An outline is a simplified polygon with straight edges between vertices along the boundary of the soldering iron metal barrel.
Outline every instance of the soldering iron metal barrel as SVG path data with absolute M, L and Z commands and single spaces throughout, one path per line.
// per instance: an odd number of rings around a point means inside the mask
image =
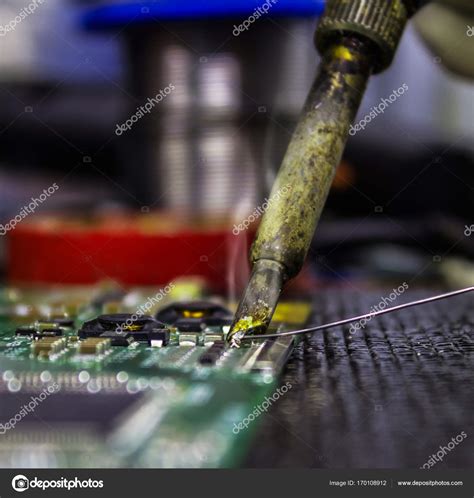
M 349 129 L 358 111 L 370 75 L 385 68 L 390 64 L 411 11 L 411 1 L 393 0 L 329 0 L 316 35 L 316 44 L 322 55 L 320 70 L 311 90 L 288 148 L 270 196 L 268 206 L 251 249 L 251 261 L 254 266 L 248 286 L 240 303 L 228 338 L 236 346 L 248 328 L 256 323 L 262 331 L 269 325 L 283 285 L 301 270 L 324 206 L 347 140 Z M 267 287 L 269 268 L 277 285 L 273 288 Z M 280 278 L 275 278 L 274 272 L 280 272 Z
M 241 339 L 249 329 L 264 332 L 269 325 L 284 282 L 298 274 L 303 264 L 317 223 L 323 208 L 347 139 L 349 127 L 358 109 L 372 65 L 370 47 L 356 39 L 348 38 L 328 49 L 324 56 L 320 73 L 308 98 L 298 125 L 294 133 L 269 199 L 268 208 L 263 218 L 251 250 L 253 269 L 249 283 L 240 304 L 228 338 L 233 346 L 238 346 Z
M 365 91 L 367 80 L 372 72 L 385 68 L 391 61 L 410 13 L 408 5 L 401 0 L 330 0 L 318 27 L 316 41 L 323 58 L 319 74 L 312 88 L 289 146 L 270 197 L 272 202 L 264 216 L 251 252 L 251 262 L 263 259 L 277 261 L 286 268 L 285 279 L 291 278 L 299 272 L 304 261 L 347 140 L 349 127 L 354 119 Z M 279 194 L 286 186 L 290 192 L 284 196 Z
M 315 229 L 323 208 L 346 142 L 349 128 L 359 107 L 372 66 L 370 47 L 357 39 L 347 38 L 341 42 L 328 48 L 324 56 L 319 75 L 308 98 L 299 123 L 295 131 L 270 196 L 271 202 L 263 219 L 251 251 L 252 263 L 264 259 L 276 261 L 285 267 L 285 279 L 294 277 L 301 269 L 311 242 Z M 282 191 L 286 191 L 286 195 L 278 195 Z

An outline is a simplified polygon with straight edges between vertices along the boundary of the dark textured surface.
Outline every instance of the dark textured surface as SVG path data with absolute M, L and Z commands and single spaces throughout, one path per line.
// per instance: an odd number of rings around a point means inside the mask
M 391 468 L 418 468 L 428 461 L 430 457 L 463 431 L 468 436 L 444 456 L 433 468 L 474 468 L 473 374 L 474 358 L 474 295 L 468 295 L 375 318 L 350 338 L 349 325 L 308 336 L 294 351 L 281 382 L 290 382 L 293 387 L 269 411 L 263 421 L 259 435 L 244 465 L 252 467 Z M 371 294 L 341 291 L 318 294 L 315 304 L 314 325 L 367 312 L 385 296 L 391 294 L 389 290 Z M 410 290 L 398 298 L 391 305 L 434 294 L 434 292 L 414 292 Z

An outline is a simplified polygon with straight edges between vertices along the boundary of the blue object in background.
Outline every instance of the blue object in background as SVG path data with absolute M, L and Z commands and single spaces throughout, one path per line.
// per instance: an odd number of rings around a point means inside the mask
M 274 3 L 270 0 L 162 0 L 146 2 L 132 2 L 98 7 L 86 14 L 84 21 L 86 27 L 92 29 L 100 29 L 118 27 L 132 23 L 146 23 L 154 20 L 167 21 L 179 21 L 212 18 L 248 17 L 257 9 L 265 4 L 269 6 L 268 15 L 282 17 L 314 17 L 319 15 L 324 11 L 325 0 L 278 0 Z

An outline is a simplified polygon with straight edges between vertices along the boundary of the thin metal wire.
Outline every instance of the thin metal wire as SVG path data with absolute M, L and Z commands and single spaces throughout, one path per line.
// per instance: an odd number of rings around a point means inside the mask
M 309 328 L 275 334 L 257 335 L 247 335 L 242 338 L 242 340 L 247 340 L 266 339 L 287 336 L 300 335 L 319 331 L 346 324 L 364 319 L 369 319 L 377 316 L 411 307 L 417 306 L 453 297 L 470 292 L 474 291 L 474 287 L 468 287 L 455 291 L 427 298 L 414 301 L 378 311 L 345 319 Z

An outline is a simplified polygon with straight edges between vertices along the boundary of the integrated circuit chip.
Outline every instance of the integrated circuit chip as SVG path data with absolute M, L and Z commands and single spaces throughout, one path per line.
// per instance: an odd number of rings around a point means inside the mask
M 131 342 L 135 341 L 152 345 L 152 341 L 161 341 L 162 345 L 169 343 L 170 334 L 169 329 L 161 322 L 149 316 L 139 316 L 121 313 L 123 314 L 117 314 L 101 315 L 97 319 L 85 322 L 79 332 L 81 338 L 101 337 L 110 340 L 113 346 L 128 346 Z

